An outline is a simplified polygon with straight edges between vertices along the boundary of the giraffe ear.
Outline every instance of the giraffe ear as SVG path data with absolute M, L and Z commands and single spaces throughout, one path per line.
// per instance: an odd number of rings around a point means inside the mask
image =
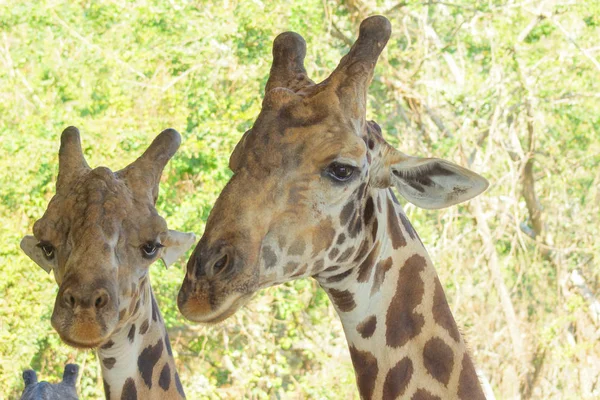
M 253 130 L 250 129 L 244 133 L 242 137 L 235 147 L 230 157 L 229 162 L 229 167 L 231 171 L 235 173 L 238 169 L 240 165 L 241 159 L 247 139 Z
M 424 158 L 408 156 L 394 149 L 389 150 L 383 173 L 387 175 L 385 180 L 380 178 L 379 182 L 387 182 L 387 185 L 393 184 L 404 198 L 418 207 L 428 209 L 441 209 L 469 200 L 486 190 L 489 185 L 488 181 L 478 174 L 449 161 L 433 158 Z
M 39 266 L 43 269 L 49 274 L 57 265 L 56 256 L 49 260 L 45 257 L 43 250 L 39 246 L 39 241 L 34 236 L 28 235 L 20 241 L 20 246 L 24 253 Z
M 196 236 L 192 233 L 187 233 L 169 230 L 166 237 L 162 240 L 162 244 L 166 247 L 162 248 L 161 258 L 167 268 L 175 262 L 180 257 L 185 254 L 185 252 L 189 250 L 196 241 Z

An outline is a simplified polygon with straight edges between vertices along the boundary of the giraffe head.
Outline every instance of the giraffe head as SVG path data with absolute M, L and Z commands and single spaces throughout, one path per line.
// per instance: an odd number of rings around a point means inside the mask
M 251 130 L 245 133 L 230 158 L 230 167 L 234 174 L 220 195 L 208 219 L 205 232 L 188 263 L 187 272 L 178 297 L 178 304 L 183 315 L 194 321 L 215 322 L 230 316 L 259 289 L 296 278 L 316 275 L 328 269 L 342 268 L 365 254 L 368 240 L 372 242 L 378 228 L 373 222 L 375 209 L 382 207 L 371 194 L 394 185 L 408 201 L 425 208 L 441 208 L 470 199 L 485 190 L 488 181 L 478 175 L 448 161 L 409 156 L 393 148 L 385 141 L 377 124 L 366 120 L 367 91 L 378 58 L 392 33 L 389 21 L 380 15 L 362 21 L 358 39 L 330 76 L 318 85 L 309 79 L 303 64 L 307 46 L 300 35 L 290 32 L 281 34 L 274 41 L 272 66 L 261 111 Z
M 34 370 L 25 370 L 22 375 L 25 386 L 20 400 L 79 400 L 76 389 L 76 384 L 79 368 L 78 364 L 67 364 L 64 369 L 62 381 L 54 384 L 43 381 L 38 383 L 37 375 Z
M 62 134 L 59 156 L 59 171 L 55 194 L 42 218 L 35 222 L 32 236 L 25 236 L 21 242 L 21 248 L 35 262 L 48 273 L 52 270 L 59 288 L 51 320 L 53 326 L 67 344 L 83 348 L 97 347 L 139 310 L 142 285 L 146 285 L 149 265 L 160 257 L 168 267 L 196 241 L 193 234 L 168 230 L 165 220 L 157 214 L 155 207 L 162 170 L 178 148 L 181 140 L 179 133 L 171 129 L 162 132 L 140 158 L 122 170 L 114 172 L 105 167 L 91 169 L 84 159 L 78 129 L 69 126 Z

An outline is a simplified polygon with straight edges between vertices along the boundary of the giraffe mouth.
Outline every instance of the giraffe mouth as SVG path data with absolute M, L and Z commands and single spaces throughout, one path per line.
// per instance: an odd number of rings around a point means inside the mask
M 102 343 L 106 341 L 106 338 L 103 338 L 98 341 L 88 342 L 84 342 L 76 341 L 64 336 L 63 335 L 59 333 L 59 335 L 62 341 L 66 344 L 72 347 L 80 349 L 91 349 L 99 347 Z
M 191 298 L 186 305 L 179 308 L 184 316 L 192 321 L 207 324 L 215 324 L 223 321 L 231 316 L 249 301 L 253 293 L 241 294 L 236 297 L 233 297 L 224 301 L 223 304 L 214 311 L 208 313 L 202 312 L 195 312 L 193 301 Z
M 103 343 L 112 335 L 116 326 L 113 324 L 117 321 L 107 321 L 102 318 L 94 318 L 93 320 L 87 316 L 83 318 L 61 318 L 57 317 L 53 314 L 51 321 L 52 326 L 59 335 L 62 341 L 69 346 L 81 349 L 91 349 L 99 347 Z
M 216 324 L 225 320 L 234 314 L 239 308 L 237 307 L 231 307 L 229 309 L 217 316 L 206 320 L 198 321 L 206 324 Z

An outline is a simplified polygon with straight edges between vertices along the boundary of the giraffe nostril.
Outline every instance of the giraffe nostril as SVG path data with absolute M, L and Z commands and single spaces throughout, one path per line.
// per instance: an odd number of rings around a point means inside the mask
M 71 291 L 67 289 L 63 294 L 63 302 L 66 307 L 71 309 L 75 308 L 76 304 L 76 300 Z
M 109 301 L 109 297 L 108 293 L 104 290 L 103 289 L 99 289 L 93 294 L 95 294 L 94 301 L 94 305 L 96 309 L 101 309 L 107 305 Z
M 206 273 L 209 278 L 213 278 L 218 276 L 230 270 L 233 264 L 234 259 L 232 250 L 229 248 L 222 248 L 215 256 L 211 261 L 213 263 L 208 263 L 207 266 Z
M 213 275 L 216 275 L 226 268 L 227 264 L 228 266 L 229 256 L 226 254 L 221 257 L 221 258 L 217 260 L 213 266 Z
M 235 264 L 235 250 L 228 245 L 220 243 L 211 248 L 202 249 L 194 254 L 188 263 L 188 274 L 193 274 L 193 278 L 200 280 L 211 279 L 221 275 L 231 270 Z

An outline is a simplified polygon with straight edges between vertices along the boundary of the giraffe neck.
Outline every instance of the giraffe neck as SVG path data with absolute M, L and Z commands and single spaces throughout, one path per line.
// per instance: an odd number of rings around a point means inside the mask
M 375 195 L 377 232 L 369 243 L 369 251 L 352 269 L 352 273 L 335 271 L 345 279 L 338 280 L 335 276 L 317 278 L 332 300 L 341 319 L 349 347 L 361 399 L 485 399 L 474 368 L 450 310 L 442 287 L 426 250 L 391 192 L 379 190 Z
M 167 332 L 149 282 L 142 287 L 139 299 L 140 303 L 139 312 L 133 311 L 133 315 L 126 324 L 116 331 L 98 350 L 102 371 L 106 398 L 110 400 L 115 399 L 181 399 L 185 397 L 175 365 Z

